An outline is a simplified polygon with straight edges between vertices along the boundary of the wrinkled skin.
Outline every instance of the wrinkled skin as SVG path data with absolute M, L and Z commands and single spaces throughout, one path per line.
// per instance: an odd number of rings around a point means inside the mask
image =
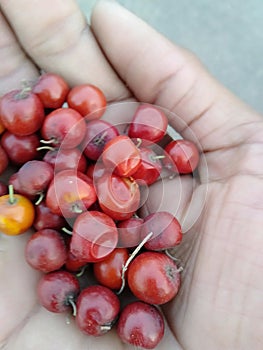
M 171 116 L 169 123 L 186 137 L 198 141 L 204 153 L 199 169 L 200 179 L 194 182 L 187 177 L 164 180 L 164 185 L 168 195 L 162 202 L 161 207 L 175 213 L 182 222 L 185 235 L 183 243 L 175 253 L 183 266 L 181 291 L 174 301 L 163 308 L 167 323 L 165 337 L 157 349 L 212 350 L 261 350 L 263 346 L 263 252 L 263 217 L 262 213 L 263 183 L 262 179 L 263 133 L 262 117 L 213 80 L 193 55 L 169 42 L 140 20 L 113 2 L 100 1 L 93 11 L 90 30 L 74 0 L 60 1 L 1 0 L 0 37 L 0 94 L 18 86 L 21 79 L 34 79 L 38 73 L 37 67 L 62 74 L 71 85 L 88 81 L 100 87 L 106 94 L 108 101 L 123 101 L 135 99 L 159 105 L 179 115 L 181 119 Z M 23 250 L 28 234 L 17 237 L 0 236 L 0 348 L 6 350 L 29 349 L 48 350 L 63 349 L 67 350 L 86 349 L 106 350 L 134 349 L 122 344 L 113 331 L 99 339 L 85 336 L 78 331 L 72 322 L 68 325 L 65 315 L 52 314 L 40 307 L 37 302 L 34 288 L 40 276 L 24 263 Z M 157 183 L 152 189 L 144 209 L 145 213 L 154 211 L 164 188 Z M 178 190 L 178 181 L 182 187 L 182 193 L 178 204 L 173 194 Z

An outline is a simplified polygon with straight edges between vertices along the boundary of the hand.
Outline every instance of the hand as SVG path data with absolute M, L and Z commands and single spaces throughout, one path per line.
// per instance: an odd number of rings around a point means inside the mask
M 1 43 L 0 89 L 2 93 L 18 86 L 22 79 L 30 79 L 37 76 L 39 68 L 49 71 L 54 71 L 64 76 L 70 84 L 89 82 L 99 86 L 105 93 L 109 101 L 124 101 L 134 99 L 162 106 L 171 111 L 170 124 L 186 138 L 197 138 L 203 154 L 199 169 L 200 181 L 193 186 L 187 177 L 168 180 L 164 183 L 166 193 L 174 193 L 180 180 L 183 190 L 177 214 L 182 222 L 185 235 L 183 243 L 176 253 L 184 266 L 181 291 L 174 301 L 165 306 L 163 310 L 167 321 L 166 334 L 158 349 L 213 350 L 260 350 L 263 346 L 262 329 L 263 307 L 263 240 L 262 229 L 263 167 L 262 162 L 263 118 L 214 81 L 193 55 L 171 43 L 140 20 L 117 4 L 105 1 L 100 1 L 93 11 L 90 29 L 74 0 L 57 1 L 2 0 L 0 21 Z M 28 234 L 17 237 L 0 236 L 0 347 L 6 350 L 97 349 L 133 349 L 120 343 L 114 331 L 100 338 L 87 337 L 75 328 L 74 323 L 66 324 L 65 316 L 50 313 L 39 306 L 35 294 L 35 286 L 40 276 L 24 262 L 24 247 Z M 145 210 L 155 211 L 162 186 L 154 185 L 150 193 Z M 177 205 L 173 195 L 160 204 L 162 208 L 174 212 Z

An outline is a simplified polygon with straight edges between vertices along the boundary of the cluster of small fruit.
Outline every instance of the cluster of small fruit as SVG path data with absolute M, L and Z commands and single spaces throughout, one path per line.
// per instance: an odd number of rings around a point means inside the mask
M 177 294 L 180 286 L 180 269 L 166 252 L 181 242 L 182 238 L 180 223 L 171 213 L 162 211 L 151 214 L 143 218 L 137 216 L 141 203 L 141 188 L 152 184 L 159 180 L 163 167 L 174 173 L 191 174 L 198 164 L 199 154 L 195 144 L 186 140 L 173 140 L 161 148 L 163 154 L 157 154 L 153 148 L 164 139 L 169 121 L 160 109 L 148 104 L 141 104 L 136 110 L 131 121 L 121 134 L 117 126 L 101 119 L 107 107 L 105 97 L 101 90 L 92 85 L 81 85 L 70 88 L 60 76 L 52 73 L 45 73 L 33 84 L 27 84 L 20 90 L 11 91 L 0 99 L 0 174 L 5 172 L 9 164 L 13 169 L 6 182 L 0 184 L 0 232 L 11 235 L 18 235 L 33 227 L 34 231 L 28 240 L 25 251 L 25 258 L 31 267 L 44 273 L 39 282 L 37 290 L 40 303 L 51 312 L 65 312 L 72 309 L 78 327 L 87 334 L 97 336 L 107 333 L 116 322 L 117 333 L 124 342 L 146 348 L 154 348 L 164 336 L 164 321 L 158 306 L 168 302 Z M 120 295 L 128 289 L 136 299 L 121 308 Z M 79 272 L 85 268 L 92 271 L 92 279 L 83 287 Z

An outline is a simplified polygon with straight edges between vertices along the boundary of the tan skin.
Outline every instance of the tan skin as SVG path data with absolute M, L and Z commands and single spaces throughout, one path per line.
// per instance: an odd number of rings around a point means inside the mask
M 89 81 L 104 90 L 109 101 L 128 100 L 135 99 L 163 106 L 174 113 L 168 122 L 186 137 L 192 139 L 197 138 L 203 154 L 199 169 L 200 179 L 191 190 L 188 178 L 168 180 L 164 183 L 168 193 L 173 193 L 180 179 L 183 188 L 178 210 L 173 195 L 162 203 L 162 208 L 177 213 L 181 220 L 185 234 L 184 243 L 177 252 L 184 266 L 181 291 L 175 300 L 163 309 L 167 322 L 166 334 L 158 349 L 213 350 L 261 350 L 263 346 L 263 256 L 262 252 L 263 240 L 262 230 L 263 166 L 261 161 L 263 154 L 263 130 L 262 117 L 235 97 L 211 77 L 192 54 L 174 45 L 136 17 L 113 2 L 101 1 L 94 9 L 91 21 L 91 32 L 74 0 L 63 1 L 53 0 L 33 2 L 29 0 L 2 0 L 0 24 L 0 88 L 1 94 L 18 86 L 21 79 L 31 79 L 37 76 L 39 67 L 62 74 L 71 85 Z M 75 328 L 74 323 L 66 324 L 65 315 L 50 314 L 37 304 L 34 289 L 39 275 L 27 266 L 23 258 L 23 250 L 28 234 L 17 237 L 0 236 L 0 318 L 1 322 L 0 343 L 5 350 L 28 349 L 50 350 L 55 349 L 79 350 L 86 349 L 134 349 L 121 343 L 114 332 L 98 339 L 83 335 Z M 154 185 L 144 211 L 155 211 L 162 186 Z M 191 195 L 193 199 L 189 206 Z

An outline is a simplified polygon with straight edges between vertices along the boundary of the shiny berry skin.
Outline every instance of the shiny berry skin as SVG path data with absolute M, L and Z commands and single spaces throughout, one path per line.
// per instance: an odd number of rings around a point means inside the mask
M 10 160 L 15 164 L 20 165 L 26 163 L 27 161 L 39 158 L 39 153 L 37 149 L 40 145 L 39 136 L 35 133 L 29 135 L 21 136 L 16 135 L 7 131 L 2 135 L 1 142 L 2 146 L 5 150 Z
M 44 118 L 44 108 L 42 103 L 38 96 L 31 92 L 27 91 L 13 90 L 2 97 L 0 101 L 0 112 L 1 120 L 7 130 L 14 134 L 22 136 L 25 135 L 29 135 L 39 130 L 43 122 Z
M 54 174 L 53 169 L 51 165 L 43 161 L 39 160 L 30 160 L 21 166 L 18 172 L 18 180 L 21 186 L 23 192 L 33 196 L 44 192 L 52 180 Z
M 35 217 L 33 225 L 36 231 L 37 230 L 47 229 L 46 228 L 58 230 L 62 229 L 66 225 L 66 221 L 62 216 L 52 213 L 45 203 L 45 201 L 42 201 L 41 203 L 35 206 Z
M 134 295 L 140 300 L 150 304 L 160 305 L 166 303 L 175 297 L 179 289 L 180 283 L 180 274 L 173 260 L 164 253 L 154 252 L 143 252 L 134 258 L 128 268 L 127 277 L 129 287 Z
M 85 157 L 80 151 L 78 148 L 66 149 L 60 148 L 58 149 L 50 150 L 44 155 L 43 160 L 53 166 L 55 172 L 57 172 L 68 169 L 75 169 L 76 171 L 85 172 L 87 168 L 87 161 Z
M 82 268 L 87 265 L 87 262 L 79 259 L 76 257 L 69 251 L 68 254 L 67 259 L 65 263 L 65 269 L 68 271 L 73 272 L 77 272 L 81 270 L 81 268 Z
M 104 259 L 116 248 L 118 241 L 118 233 L 116 225 L 112 218 L 102 212 L 96 211 L 87 211 L 77 216 L 77 217 L 73 225 L 73 233 L 70 244 L 70 251 L 77 259 L 88 262 L 96 262 Z
M 55 109 L 61 107 L 65 101 L 69 91 L 69 87 L 65 80 L 60 76 L 56 74 L 52 73 L 45 73 L 39 77 L 37 81 L 34 85 L 32 89 L 33 93 L 34 93 L 39 97 L 43 104 L 45 108 L 50 108 Z
M 164 335 L 164 320 L 162 315 L 158 309 L 154 306 L 149 304 L 138 301 L 129 304 L 125 306 L 123 310 L 121 311 L 117 325 L 117 333 L 120 338 L 124 343 L 132 345 L 137 348 L 149 349 L 153 349 L 159 344 L 162 339 Z
M 9 164 L 9 159 L 7 154 L 4 148 L 0 146 L 0 175 L 6 170 Z
M 141 163 L 139 167 L 136 171 L 132 176 L 137 182 L 140 185 L 150 185 L 154 183 L 159 177 L 161 173 L 162 169 L 162 164 L 158 158 L 158 157 L 154 151 L 149 148 L 143 147 L 141 147 L 140 150 L 141 159 Z
M 115 248 L 111 254 L 106 257 L 103 261 L 93 263 L 93 269 L 94 275 L 96 279 L 100 284 L 105 286 L 111 289 L 117 290 L 121 288 L 122 284 L 122 269 L 129 257 L 128 249 L 124 248 Z
M 107 144 L 106 144 L 102 154 L 102 160 L 106 168 L 113 171 L 117 175 L 127 177 L 131 176 L 139 168 L 141 161 L 140 151 L 129 137 L 125 135 L 120 135 L 109 141 Z
M 130 218 L 135 212 L 139 208 L 140 202 L 140 192 L 139 187 L 135 180 L 131 178 L 124 177 L 120 177 L 114 174 L 107 173 L 103 176 L 97 180 L 96 185 L 97 192 L 99 205 L 104 212 L 110 216 L 115 220 L 124 220 Z
M 60 108 L 53 111 L 47 115 L 43 123 L 41 130 L 42 137 L 47 141 L 51 141 L 51 144 L 55 147 L 60 147 L 69 149 L 78 146 L 82 141 L 85 135 L 86 125 L 85 121 L 81 115 L 76 111 L 72 109 L 68 108 Z
M 182 237 L 182 233 L 181 226 L 177 219 L 170 213 L 165 211 L 161 211 L 159 212 L 153 213 L 144 218 L 144 222 L 142 226 L 141 233 L 141 239 L 144 239 L 150 232 L 154 232 L 152 238 L 145 243 L 144 247 L 149 250 L 163 250 L 175 247 L 177 245 L 181 243 Z
M 197 148 L 195 144 L 188 140 L 180 139 L 178 140 L 174 140 L 165 146 L 164 150 L 167 155 L 165 159 L 164 157 L 163 163 L 165 167 L 174 172 L 182 174 L 188 174 L 193 172 L 197 168 L 199 161 L 200 156 Z
M 90 206 L 96 202 L 97 198 L 96 192 L 91 180 L 89 177 L 82 173 L 72 169 L 67 169 L 59 172 L 55 175 L 53 180 L 50 184 L 47 190 L 46 197 L 46 204 L 54 214 L 65 216 L 63 217 L 67 218 L 74 218 L 79 214 L 87 210 Z
M 84 139 L 82 143 L 83 151 L 86 157 L 92 160 L 97 160 L 101 155 L 106 144 L 117 136 L 119 135 L 118 129 L 114 126 L 108 122 L 98 119 L 100 120 L 94 120 L 87 123 L 86 130 L 86 134 Z
M 78 297 L 76 307 L 77 305 L 76 323 L 79 329 L 86 334 L 94 336 L 100 336 L 108 332 L 112 327 L 119 313 L 120 309 L 120 303 L 118 298 L 113 291 L 110 290 L 110 289 L 100 285 L 94 285 L 83 289 Z
M 117 225 L 119 235 L 119 239 L 118 246 L 121 247 L 134 247 L 138 245 L 141 241 L 141 229 L 144 221 L 142 218 L 136 217 L 131 217 L 131 218 L 121 221 L 118 222 Z
M 66 271 L 56 271 L 43 275 L 38 283 L 37 288 L 37 293 L 38 299 L 40 304 L 50 312 L 59 313 L 68 312 L 71 308 L 71 302 L 75 302 L 80 290 L 78 279 L 72 274 Z
M 37 270 L 41 271 L 45 273 L 57 270 L 63 266 L 66 261 L 67 257 L 67 252 L 65 243 L 61 235 L 58 231 L 51 229 L 44 229 L 36 232 L 30 237 L 26 245 L 25 250 L 25 258 L 28 264 L 33 268 Z
M 161 110 L 156 107 L 149 104 L 144 104 L 139 106 L 135 113 L 131 122 L 129 126 L 128 132 L 128 136 L 132 138 L 141 138 L 139 139 L 150 141 L 155 143 L 161 140 L 165 135 L 168 124 L 168 120 L 165 114 Z
M 67 98 L 67 102 L 69 106 L 77 111 L 88 121 L 101 118 L 100 117 L 104 114 L 106 105 L 106 99 L 102 91 L 97 87 L 93 85 L 89 84 L 84 84 L 73 87 L 70 91 Z

